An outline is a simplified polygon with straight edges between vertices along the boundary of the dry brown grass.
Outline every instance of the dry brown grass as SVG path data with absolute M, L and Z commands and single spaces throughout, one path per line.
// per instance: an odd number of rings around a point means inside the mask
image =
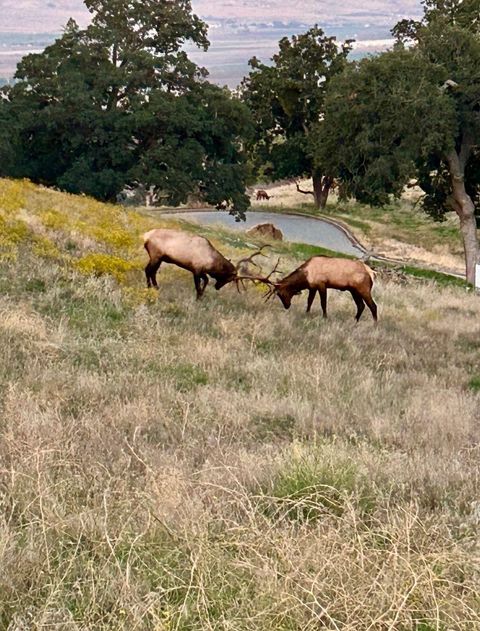
M 0 412 L 0 629 L 19 630 L 290 630 L 480 630 L 480 367 L 479 363 L 480 309 L 476 295 L 431 284 L 378 283 L 375 294 L 381 309 L 378 328 L 367 315 L 356 327 L 351 297 L 330 293 L 330 321 L 304 315 L 304 296 L 287 313 L 276 303 L 264 305 L 256 289 L 239 297 L 232 287 L 218 293 L 209 288 L 202 303 L 196 303 L 190 275 L 172 268 L 160 271 L 160 295 L 134 289 L 144 282 L 138 271 L 121 287 L 112 277 L 82 275 L 64 262 L 40 257 L 20 245 L 19 256 L 0 263 Z

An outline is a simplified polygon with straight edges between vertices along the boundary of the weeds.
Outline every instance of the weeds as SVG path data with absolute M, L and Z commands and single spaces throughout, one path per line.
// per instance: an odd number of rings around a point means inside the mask
M 0 527 L 0 629 L 14 631 L 54 628 L 76 631 L 212 629 L 314 631 L 322 628 L 355 631 L 399 629 L 474 631 L 480 628 L 478 537 L 479 527 L 480 452 L 478 366 L 479 298 L 461 288 L 430 280 L 400 286 L 393 280 L 379 280 L 375 290 L 382 311 L 376 329 L 366 317 L 357 327 L 349 298 L 331 291 L 330 319 L 325 323 L 318 312 L 307 318 L 302 298 L 286 313 L 277 300 L 265 305 L 255 290 L 239 296 L 233 287 L 207 292 L 203 302 L 195 302 L 190 275 L 168 267 L 160 273 L 160 292 L 146 290 L 137 267 L 142 249 L 132 252 L 130 244 L 107 243 L 64 226 L 71 221 L 86 221 L 84 214 L 102 214 L 103 205 L 20 183 L 2 183 L 10 219 L 26 222 L 29 238 L 40 236 L 54 244 L 61 256 L 37 252 L 22 240 L 14 244 L 17 256 L 0 262 Z M 139 234 L 150 218 L 119 215 L 118 222 Z M 107 266 L 87 274 L 78 270 L 75 263 L 93 255 Z M 107 270 L 114 256 L 132 265 L 118 280 Z M 229 256 L 245 249 L 245 243 L 229 243 L 216 236 Z M 61 214 L 36 223 L 34 218 L 53 211 Z M 285 249 L 285 262 L 290 268 L 297 264 Z M 105 208 L 106 217 L 116 217 L 114 207 Z

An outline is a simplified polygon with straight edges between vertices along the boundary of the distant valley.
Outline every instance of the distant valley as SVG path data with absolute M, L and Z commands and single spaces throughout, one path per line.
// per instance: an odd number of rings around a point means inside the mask
M 402 17 L 414 17 L 420 13 L 420 2 L 416 0 L 366 0 L 362 3 L 352 0 L 341 7 L 330 0 L 302 0 L 294 4 L 283 0 L 271 2 L 220 0 L 210 1 L 198 0 L 194 3 L 194 9 L 209 25 L 210 49 L 205 53 L 187 45 L 188 52 L 195 61 L 209 70 L 211 80 L 222 85 L 236 87 L 248 71 L 248 60 L 254 55 L 266 62 L 273 54 L 280 38 L 305 31 L 316 22 L 329 34 L 335 35 L 340 39 L 352 38 L 357 40 L 353 54 L 357 56 L 388 47 L 391 27 Z M 18 0 L 13 8 L 10 0 L 0 0 L 0 9 L 3 17 L 0 29 L 0 80 L 6 81 L 11 79 L 20 58 L 27 53 L 40 51 L 61 34 L 62 27 L 71 15 L 82 25 L 87 25 L 89 15 L 80 0 L 68 0 L 44 2 L 37 0 Z

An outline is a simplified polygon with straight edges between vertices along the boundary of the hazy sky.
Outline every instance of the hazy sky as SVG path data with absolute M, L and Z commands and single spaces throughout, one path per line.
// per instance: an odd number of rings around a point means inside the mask
M 276 49 L 279 38 L 304 31 L 317 22 L 330 35 L 337 35 L 338 39 L 353 38 L 357 40 L 357 54 L 381 50 L 387 46 L 391 28 L 401 18 L 418 16 L 421 12 L 421 0 L 347 0 L 342 3 L 336 0 L 193 0 L 193 9 L 210 25 L 209 36 L 211 45 L 207 54 L 187 46 L 188 53 L 195 62 L 209 69 L 211 81 L 235 87 L 248 71 L 248 59 L 255 55 L 264 61 L 269 59 Z M 0 0 L 0 80 L 8 80 L 13 76 L 16 65 L 22 56 L 29 52 L 39 52 L 54 40 L 71 16 L 82 26 L 86 26 L 90 15 L 81 0 Z
M 338 20 L 358 20 L 375 23 L 390 21 L 394 22 L 400 17 L 416 14 L 420 11 L 420 0 L 347 0 L 342 3 L 335 0 L 267 0 L 193 0 L 194 11 L 206 18 L 221 19 L 228 18 L 245 21 L 259 21 L 267 20 L 307 22 L 334 22 Z M 0 32 L 41 32 L 58 30 L 66 21 L 71 16 L 83 24 L 88 18 L 88 14 L 81 0 L 0 0 Z

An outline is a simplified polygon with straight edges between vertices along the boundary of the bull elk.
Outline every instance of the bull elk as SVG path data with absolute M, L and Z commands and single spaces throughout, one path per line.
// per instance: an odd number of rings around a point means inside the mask
M 317 291 L 320 295 L 323 317 L 327 318 L 327 288 L 350 292 L 357 307 L 356 319 L 358 323 L 367 303 L 375 322 L 377 321 L 377 306 L 371 295 L 375 274 L 371 268 L 361 261 L 320 256 L 314 256 L 305 262 L 298 268 L 290 274 L 277 282 L 271 281 L 271 277 L 277 268 L 266 277 L 251 276 L 250 280 L 262 282 L 271 287 L 267 295 L 267 299 L 277 294 L 286 310 L 290 308 L 293 296 L 300 294 L 303 290 L 308 289 L 307 314 L 311 310 Z
M 144 246 L 150 259 L 145 269 L 148 288 L 153 287 L 158 289 L 156 275 L 162 263 L 169 263 L 191 272 L 194 278 L 197 299 L 201 298 L 209 282 L 209 276 L 216 280 L 215 289 L 219 290 L 228 283 L 235 281 L 239 290 L 239 282 L 243 281 L 239 275 L 239 270 L 243 269 L 250 262 L 255 264 L 254 258 L 263 254 L 262 250 L 265 246 L 248 257 L 240 260 L 236 265 L 226 258 L 204 237 L 172 229 L 154 229 L 144 234 Z

